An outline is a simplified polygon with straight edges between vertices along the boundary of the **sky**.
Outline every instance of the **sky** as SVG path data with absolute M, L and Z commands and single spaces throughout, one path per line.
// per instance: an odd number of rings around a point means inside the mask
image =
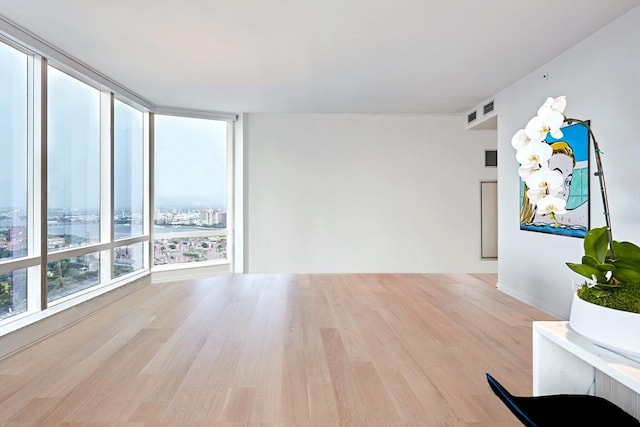
M 24 195 L 26 190 L 26 145 L 18 142 L 26 140 L 27 132 L 26 115 L 19 112 L 26 112 L 27 104 L 25 95 L 27 86 L 26 74 L 27 66 L 27 57 L 23 55 L 5 45 L 0 42 L 0 208 L 14 206 L 20 208 L 26 208 L 26 199 Z M 24 179 L 16 179 L 16 177 L 25 177 Z
M 221 208 L 226 207 L 227 123 L 222 121 L 155 115 L 155 190 L 156 207 L 167 205 L 182 205 Z
M 48 100 L 48 203 L 50 209 L 74 209 L 97 212 L 100 198 L 100 95 L 99 91 L 49 66 Z M 226 208 L 227 123 L 222 121 L 155 115 L 155 186 L 156 207 L 179 207 Z M 0 43 L 0 208 L 26 209 L 27 150 L 26 55 Z M 116 100 L 115 119 L 115 150 L 114 157 L 115 179 L 114 208 L 116 212 L 129 209 L 140 210 L 142 206 L 142 113 Z

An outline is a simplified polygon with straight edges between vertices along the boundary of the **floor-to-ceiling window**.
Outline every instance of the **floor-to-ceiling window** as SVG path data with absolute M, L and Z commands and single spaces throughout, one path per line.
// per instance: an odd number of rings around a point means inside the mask
M 148 111 L 134 103 L 121 101 L 107 88 L 65 65 L 54 62 L 8 40 L 0 39 L 0 184 L 0 334 L 12 325 L 28 323 L 29 316 L 56 307 L 65 308 L 149 273 L 150 218 L 149 213 L 149 166 Z
M 80 64 L 76 69 L 68 58 L 61 61 L 42 56 L 39 50 L 0 35 L 0 216 L 0 335 L 48 315 L 86 300 L 140 277 L 150 274 L 152 267 L 161 271 L 207 266 L 219 271 L 231 271 L 231 226 L 232 168 L 233 114 L 213 114 L 195 111 L 182 114 L 154 114 L 151 104 L 116 83 L 119 93 L 109 87 L 110 81 Z
M 47 70 L 47 253 L 47 298 L 50 302 L 100 283 L 100 252 L 94 250 L 78 253 L 77 248 L 90 247 L 101 241 L 101 188 L 101 112 L 100 91 L 50 66 Z
M 227 264 L 229 260 L 228 246 L 229 198 L 229 134 L 231 127 L 227 121 L 156 114 L 154 118 L 155 125 L 154 136 L 154 231 L 153 258 L 154 266 L 181 265 L 190 263 L 207 264 Z
M 0 227 L 0 320 L 15 316 L 27 311 L 28 288 L 27 283 L 27 265 L 23 261 L 29 254 L 30 242 L 32 230 L 29 226 L 28 189 L 29 178 L 28 155 L 28 69 L 29 55 L 4 43 L 0 43 Z
M 136 238 L 144 235 L 145 177 L 146 170 L 145 161 L 145 132 L 144 113 L 120 100 L 115 100 L 114 109 L 114 161 L 113 236 L 115 241 L 123 244 L 113 249 L 113 276 L 118 277 L 149 267 L 144 263 L 147 258 L 148 244 Z

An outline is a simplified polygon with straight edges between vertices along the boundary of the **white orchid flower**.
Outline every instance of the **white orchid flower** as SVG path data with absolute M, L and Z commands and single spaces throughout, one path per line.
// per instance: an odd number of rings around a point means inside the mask
M 536 116 L 531 118 L 525 127 L 525 133 L 528 138 L 532 141 L 539 142 L 543 141 L 546 137 L 550 130 L 550 129 L 544 121 L 540 116 Z
M 537 213 L 545 215 L 546 214 L 562 214 L 566 213 L 566 201 L 563 199 L 552 195 L 548 195 L 541 198 L 536 202 L 537 208 Z
M 564 122 L 565 118 L 563 114 L 554 110 L 547 110 L 540 116 L 533 117 L 527 124 L 525 128 L 525 134 L 533 141 L 543 141 L 548 134 L 557 139 L 561 138 L 563 134 L 560 128 Z
M 559 172 L 550 170 L 547 166 L 531 173 L 525 181 L 527 188 L 527 196 L 531 204 L 537 204 L 538 200 L 549 195 L 555 196 L 560 191 L 563 179 Z
M 559 96 L 561 97 L 553 98 L 549 97 L 542 106 L 538 109 L 537 116 L 541 119 L 551 136 L 557 139 L 562 137 L 564 135 L 560 129 L 565 120 L 564 111 L 566 107 L 566 96 Z
M 542 116 L 545 111 L 549 110 L 553 110 L 559 112 L 563 114 L 567 104 L 566 96 L 560 96 L 556 98 L 548 97 L 541 107 L 538 110 L 537 115 Z
M 528 190 L 527 191 L 527 197 L 529 201 L 530 204 L 536 205 L 541 198 L 546 196 L 546 194 L 544 194 L 538 191 L 534 191 L 530 189 Z
M 552 149 L 550 145 L 544 142 L 534 142 L 536 143 L 531 143 L 525 146 L 516 152 L 516 159 L 520 164 L 522 168 L 529 169 L 537 169 L 541 167 L 541 164 L 545 164 L 552 157 Z
M 562 138 L 563 134 L 560 128 L 564 123 L 565 117 L 562 113 L 554 110 L 549 110 L 544 112 L 540 117 L 548 130 L 548 132 L 552 137 L 557 139 Z
M 537 116 L 533 117 L 527 124 L 525 128 L 525 133 L 532 141 L 541 141 L 545 139 L 548 134 L 557 139 L 562 137 L 563 133 L 560 129 L 565 120 L 564 111 L 566 107 L 566 97 L 562 96 L 555 98 L 549 97 L 542 106 L 538 109 Z
M 544 167 L 534 172 L 527 178 L 525 182 L 528 188 L 533 192 L 543 193 L 544 195 L 549 194 L 555 196 L 562 190 L 564 179 L 561 173 L 555 170 L 552 170 L 547 167 Z
M 526 134 L 524 129 L 520 129 L 516 134 L 514 134 L 511 140 L 511 143 L 514 149 L 519 150 L 523 148 L 531 142 L 531 140 Z
M 526 180 L 534 171 L 534 169 L 530 167 L 522 167 L 522 166 L 518 168 L 518 173 L 522 181 L 527 181 Z

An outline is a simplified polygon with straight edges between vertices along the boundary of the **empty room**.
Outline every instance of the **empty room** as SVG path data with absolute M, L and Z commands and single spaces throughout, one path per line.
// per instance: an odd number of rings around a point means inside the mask
M 0 0 L 0 426 L 473 426 L 640 425 L 640 80 L 640 3 L 629 0 Z

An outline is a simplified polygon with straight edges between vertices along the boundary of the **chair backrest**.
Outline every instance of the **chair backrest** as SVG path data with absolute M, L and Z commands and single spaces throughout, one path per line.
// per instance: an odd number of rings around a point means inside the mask
M 515 416 L 527 427 L 562 426 L 574 425 L 578 426 L 595 425 L 602 425 L 620 427 L 640 427 L 640 421 L 609 400 L 598 396 L 582 394 L 560 394 L 537 396 L 516 396 L 512 394 L 487 372 L 486 377 L 492 390 Z
M 519 399 L 511 394 L 494 378 L 490 374 L 486 373 L 486 376 L 489 384 L 494 393 L 498 396 L 508 409 L 527 427 L 538 427 L 536 423 L 528 416 L 520 406 L 518 402 Z

